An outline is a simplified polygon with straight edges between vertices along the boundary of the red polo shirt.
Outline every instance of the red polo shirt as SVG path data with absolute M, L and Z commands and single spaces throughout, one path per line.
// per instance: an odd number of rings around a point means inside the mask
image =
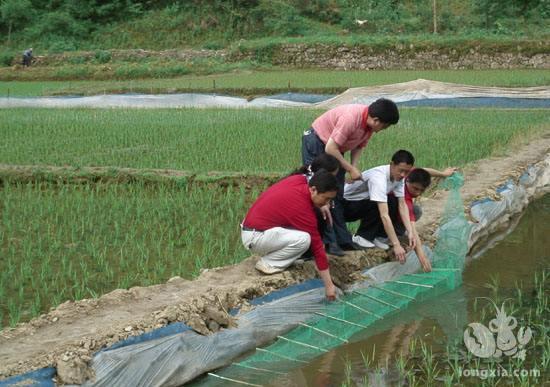
M 317 267 L 320 271 L 328 269 L 328 260 L 321 237 L 319 233 L 317 220 L 306 177 L 300 174 L 287 177 L 270 187 L 259 196 L 248 212 L 243 222 L 246 227 L 264 231 L 276 227 L 290 228 L 306 232 L 311 236 L 311 247 Z
M 409 190 L 408 190 L 406 182 L 406 178 L 405 177 L 404 188 L 404 200 L 407 206 L 409 213 L 410 220 L 411 222 L 415 222 L 416 220 L 414 212 L 414 200 Z M 395 195 L 393 194 L 395 193 L 391 192 L 387 195 Z M 400 217 L 399 212 L 398 213 L 398 217 Z
M 405 179 L 404 188 L 404 193 L 405 191 L 404 198 L 405 202 L 407 205 L 409 212 L 410 222 L 415 222 L 416 220 L 414 212 L 413 203 L 413 198 L 410 192 L 407 187 L 406 181 Z

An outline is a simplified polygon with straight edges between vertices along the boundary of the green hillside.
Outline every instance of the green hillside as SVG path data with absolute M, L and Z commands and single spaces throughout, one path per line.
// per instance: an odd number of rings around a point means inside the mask
M 550 15 L 550 2 L 543 0 L 410 0 L 399 1 L 365 0 L 188 0 L 171 1 L 133 0 L 0 0 L 0 31 L 3 37 L 2 51 L 19 50 L 28 46 L 48 52 L 124 48 L 160 49 L 189 47 L 200 48 L 222 48 L 243 39 L 306 37 L 312 39 L 364 36 L 430 35 L 435 31 L 440 35 L 465 35 L 483 37 L 532 37 L 543 38 L 548 35 L 548 19 Z

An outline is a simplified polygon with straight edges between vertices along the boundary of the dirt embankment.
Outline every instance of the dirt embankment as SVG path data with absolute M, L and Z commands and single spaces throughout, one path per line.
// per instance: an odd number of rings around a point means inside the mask
M 282 273 L 270 276 L 261 275 L 253 268 L 257 257 L 250 257 L 239 264 L 205 271 L 193 282 L 176 277 L 164 284 L 148 287 L 137 287 L 126 290 L 116 290 L 99 298 L 66 303 L 30 322 L 0 332 L 0 378 L 51 365 L 56 366 L 61 380 L 66 383 L 79 383 L 88 375 L 86 364 L 97 350 L 130 336 L 143 333 L 176 321 L 182 321 L 200 333 L 208 334 L 221 328 L 233 326 L 233 322 L 227 311 L 236 306 L 247 308 L 247 301 L 254 297 L 317 276 L 312 261 L 297 265 Z M 461 191 L 466 204 L 480 197 L 497 195 L 494 189 L 508 179 L 517 179 L 527 166 L 540 160 L 550 152 L 550 131 L 506 157 L 498 157 L 482 160 L 464 170 L 466 184 Z M 388 258 L 385 253 L 378 250 L 371 250 L 367 252 L 353 252 L 344 257 L 331 257 L 331 270 L 337 285 L 344 286 L 360 278 L 360 270 L 379 263 Z M 443 210 L 447 194 L 441 191 L 437 191 L 421 201 L 424 213 L 419 223 L 419 230 L 425 241 L 433 242 L 435 230 Z
M 186 185 L 215 184 L 219 186 L 236 186 L 255 187 L 259 184 L 274 183 L 283 176 L 279 173 L 250 174 L 237 172 L 221 172 L 213 171 L 206 173 L 194 173 L 189 171 L 166 169 L 141 169 L 106 167 L 82 167 L 35 165 L 18 165 L 0 164 L 0 186 L 11 182 L 24 183 L 31 183 L 48 182 L 54 184 L 83 184 L 106 183 L 121 183 L 128 184 L 138 182 L 148 185 L 159 184 L 165 185 L 174 184 L 181 186 Z

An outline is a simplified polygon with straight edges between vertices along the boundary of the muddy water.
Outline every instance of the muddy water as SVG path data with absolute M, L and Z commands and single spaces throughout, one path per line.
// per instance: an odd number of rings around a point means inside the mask
M 505 297 L 515 297 L 515 283 L 522 284 L 525 289 L 531 288 L 534 280 L 534 273 L 544 268 L 550 268 L 550 195 L 546 195 L 530 205 L 510 234 L 480 256 L 468 261 L 463 277 L 463 286 L 434 300 L 416 305 L 385 320 L 372 329 L 367 330 L 353 338 L 353 343 L 342 346 L 318 358 L 307 366 L 293 371 L 284 377 L 278 378 L 273 385 L 284 386 L 340 386 L 346 379 L 346 364 L 351 370 L 351 380 L 359 385 L 363 385 L 365 376 L 369 381 L 369 385 L 392 384 L 396 381 L 397 373 L 385 370 L 395 368 L 395 359 L 400 353 L 407 354 L 411 338 L 420 339 L 433 347 L 434 354 L 443 354 L 448 344 L 462 340 L 464 330 L 469 323 L 476 322 L 487 324 L 490 318 L 484 318 L 474 309 L 475 297 L 494 297 L 494 292 L 486 285 L 497 280 L 499 285 L 499 293 Z M 362 354 L 375 360 L 366 368 Z M 478 299 L 478 303 L 487 303 L 487 300 Z

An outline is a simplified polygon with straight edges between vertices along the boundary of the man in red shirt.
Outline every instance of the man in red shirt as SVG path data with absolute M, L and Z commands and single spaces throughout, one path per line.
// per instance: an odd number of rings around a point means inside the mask
M 315 208 L 320 208 L 330 203 L 335 197 L 338 189 L 336 177 L 325 170 L 320 170 L 313 175 L 309 181 L 304 175 L 292 175 L 278 182 L 262 193 L 249 210 L 241 226 L 241 236 L 244 246 L 252 252 L 261 256 L 256 265 L 257 269 L 266 274 L 271 274 L 282 272 L 311 247 L 320 276 L 324 283 L 327 299 L 332 300 L 336 299 L 336 289 L 330 276 L 328 260 L 319 231 Z
M 416 229 L 416 222 L 420 217 L 422 212 L 419 206 L 414 205 L 414 199 L 422 195 L 431 183 L 431 177 L 449 177 L 458 169 L 455 167 L 451 167 L 441 171 L 430 168 L 417 168 L 412 170 L 407 176 L 405 180 L 404 193 L 405 202 L 408 208 L 410 221 L 413 237 L 416 241 L 415 246 L 415 251 L 422 267 L 425 272 L 431 271 L 431 264 L 429 260 L 426 256 L 422 247 L 422 242 Z
M 341 105 L 326 112 L 316 119 L 309 130 L 305 132 L 302 141 L 302 160 L 304 165 L 309 165 L 315 157 L 323 153 L 327 153 L 337 158 L 341 165 L 340 171 L 337 176 L 339 189 L 332 213 L 332 220 L 334 232 L 324 235 L 329 247 L 329 253 L 337 255 L 343 255 L 342 248 L 350 250 L 360 248 L 352 242 L 351 235 L 347 229 L 343 213 L 343 191 L 346 170 L 350 174 L 351 180 L 361 180 L 361 172 L 357 167 L 359 157 L 373 134 L 377 133 L 398 122 L 399 114 L 396 104 L 390 100 L 381 98 L 369 105 L 357 104 Z M 344 154 L 350 150 L 351 157 L 349 162 L 344 158 Z

